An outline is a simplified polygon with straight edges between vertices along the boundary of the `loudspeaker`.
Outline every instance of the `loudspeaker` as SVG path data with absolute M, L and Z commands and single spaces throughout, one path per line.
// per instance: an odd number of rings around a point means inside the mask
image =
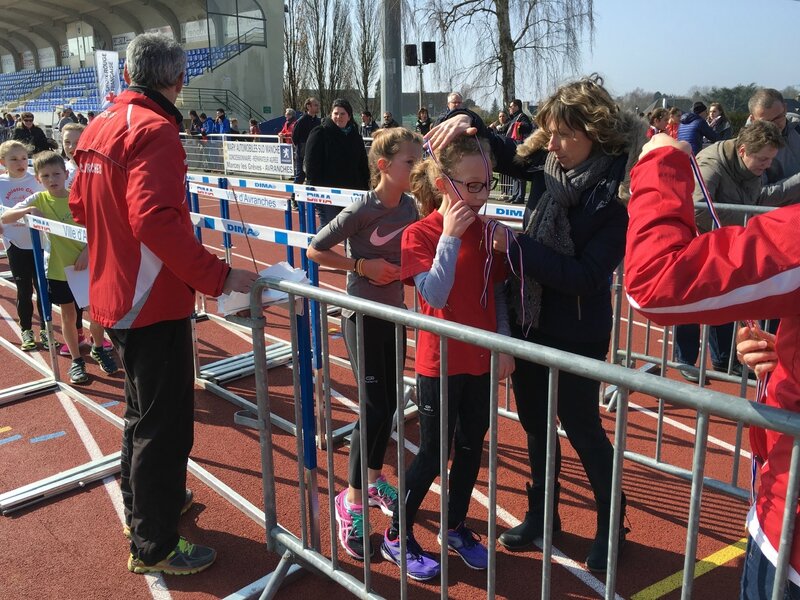
M 405 66 L 418 66 L 417 46 L 413 44 L 405 44 L 404 47 L 404 62 Z
M 422 42 L 422 64 L 436 63 L 436 42 Z

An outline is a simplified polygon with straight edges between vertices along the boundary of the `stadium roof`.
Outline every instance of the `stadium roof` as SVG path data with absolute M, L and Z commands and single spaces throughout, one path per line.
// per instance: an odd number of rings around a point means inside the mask
M 93 27 L 99 49 L 113 49 L 113 36 L 132 32 L 136 34 L 155 28 L 170 27 L 176 39 L 181 39 L 181 23 L 206 18 L 206 2 L 202 0 L 62 0 L 57 1 L 41 0 L 21 2 L 17 0 L 0 0 L 0 13 L 3 17 L 0 23 L 0 54 L 11 54 L 18 69 L 20 68 L 20 55 L 26 51 L 31 51 L 38 69 L 38 49 L 53 48 L 57 65 L 62 64 L 61 47 L 67 44 L 68 24 L 83 22 Z

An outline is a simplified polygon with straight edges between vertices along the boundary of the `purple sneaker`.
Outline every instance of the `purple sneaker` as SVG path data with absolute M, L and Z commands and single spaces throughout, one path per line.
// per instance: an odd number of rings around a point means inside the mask
M 364 539 L 363 535 L 364 519 L 362 505 L 358 505 L 352 504 L 346 508 L 346 500 L 347 488 L 336 496 L 335 501 L 335 515 L 337 524 L 338 538 L 339 542 L 343 548 L 350 556 L 359 560 L 364 560 Z
M 378 506 L 385 515 L 392 517 L 397 501 L 397 492 L 396 488 L 389 484 L 383 475 L 378 477 L 374 483 L 369 484 L 368 488 L 369 498 L 369 507 Z
M 409 533 L 406 546 L 406 560 L 408 577 L 420 581 L 424 581 L 432 579 L 438 576 L 440 572 L 440 566 L 438 562 L 424 553 L 412 534 Z M 381 554 L 386 560 L 390 561 L 399 566 L 401 565 L 401 549 L 399 536 L 394 540 L 390 540 L 388 536 L 389 530 L 386 530 L 381 548 Z
M 448 530 L 447 535 L 447 539 L 448 547 L 458 553 L 465 563 L 471 568 L 477 570 L 486 570 L 488 566 L 488 553 L 486 547 L 480 543 L 480 538 L 462 522 L 457 528 Z M 441 545 L 441 540 L 439 537 L 439 542 Z

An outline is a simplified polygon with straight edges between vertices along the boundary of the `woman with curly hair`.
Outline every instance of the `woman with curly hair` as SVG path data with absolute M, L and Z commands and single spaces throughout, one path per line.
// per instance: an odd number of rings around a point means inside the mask
M 524 280 L 513 277 L 507 281 L 512 333 L 517 338 L 604 361 L 608 351 L 612 321 L 610 279 L 624 254 L 627 216 L 621 195 L 646 134 L 646 124 L 634 115 L 620 111 L 596 74 L 561 86 L 539 109 L 536 119 L 539 129 L 519 147 L 488 130 L 476 115 L 462 110 L 429 136 L 436 147 L 463 133 L 471 133 L 470 128 L 489 138 L 499 172 L 531 181 L 522 232 L 510 246 L 510 264 L 523 263 Z M 599 381 L 561 372 L 558 381 L 558 417 L 582 463 L 596 502 L 596 534 L 585 563 L 591 571 L 606 571 L 612 486 L 613 448 L 599 419 Z M 514 551 L 528 547 L 544 533 L 548 383 L 548 367 L 517 359 L 512 381 L 520 421 L 527 434 L 532 484 L 527 484 L 528 510 L 522 523 L 499 536 L 499 542 Z M 561 452 L 557 444 L 553 531 L 562 529 L 558 511 Z M 623 494 L 619 539 L 621 545 L 628 530 L 624 528 L 625 499 Z M 506 235 L 495 236 L 495 249 L 506 251 Z

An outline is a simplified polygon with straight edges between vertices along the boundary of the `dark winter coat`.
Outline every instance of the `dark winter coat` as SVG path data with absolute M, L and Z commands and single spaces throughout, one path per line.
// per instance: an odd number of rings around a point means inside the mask
M 305 147 L 304 170 L 306 174 L 306 185 L 363 190 L 369 190 L 369 169 L 365 147 L 356 124 L 351 120 L 349 132 L 345 133 L 331 120 L 326 118 L 321 125 L 312 130 Z

